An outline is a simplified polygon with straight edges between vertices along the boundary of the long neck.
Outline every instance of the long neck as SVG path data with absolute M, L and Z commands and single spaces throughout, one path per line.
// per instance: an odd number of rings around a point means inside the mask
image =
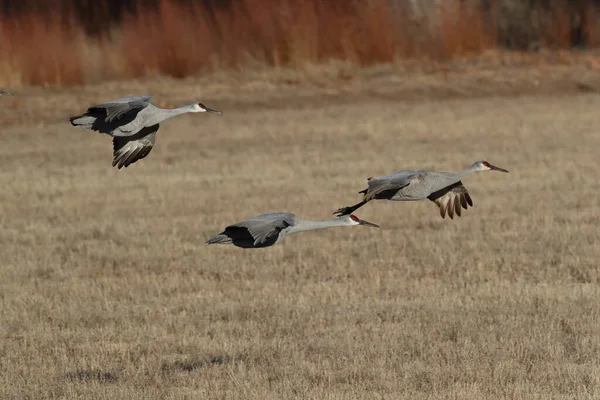
M 466 176 L 474 172 L 478 171 L 475 163 L 468 168 L 460 172 L 455 173 L 451 173 L 445 172 L 432 174 L 430 178 L 430 190 L 433 192 L 440 190 L 456 183 L 462 180 Z
M 287 234 L 292 234 L 305 231 L 317 230 L 322 229 L 339 226 L 348 226 L 347 222 L 341 219 L 329 219 L 331 220 L 321 221 L 298 220 L 294 226 L 290 228 Z
M 166 109 L 160 108 L 155 106 L 155 112 L 152 119 L 157 121 L 152 121 L 156 123 L 170 119 L 179 115 L 187 113 L 192 111 L 194 105 L 187 105 L 172 109 Z
M 456 173 L 456 175 L 459 179 L 457 180 L 459 180 L 468 175 L 479 171 L 476 163 L 475 163 L 471 165 L 471 166 L 464 170 L 458 173 Z

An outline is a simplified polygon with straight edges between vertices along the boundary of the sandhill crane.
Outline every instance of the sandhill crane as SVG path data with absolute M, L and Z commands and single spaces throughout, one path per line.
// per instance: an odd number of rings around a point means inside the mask
M 0 95 L 3 95 L 12 96 L 13 94 L 7 91 L 1 90 L 0 91 Z
M 126 97 L 90 107 L 83 115 L 71 117 L 70 121 L 73 126 L 77 126 L 107 134 L 113 137 L 113 159 L 112 166 L 121 169 L 147 156 L 150 152 L 155 142 L 157 132 L 159 128 L 159 123 L 185 113 L 192 113 L 209 112 L 221 115 L 221 112 L 207 107 L 201 103 L 195 103 L 172 109 L 166 109 L 160 108 L 150 103 L 151 96 L 137 96 L 133 97 Z
M 308 231 L 341 226 L 356 226 L 360 225 L 380 228 L 378 225 L 362 220 L 352 214 L 342 215 L 326 221 L 312 221 L 299 219 L 294 214 L 282 212 L 268 213 L 252 217 L 240 222 L 227 226 L 224 231 L 210 239 L 205 243 L 210 244 L 232 244 L 238 247 L 245 248 L 258 248 L 271 246 L 281 241 L 285 236 L 299 232 Z
M 402 170 L 389 175 L 368 178 L 368 188 L 360 192 L 364 195 L 364 199 L 355 205 L 341 208 L 333 213 L 342 215 L 351 213 L 373 199 L 382 199 L 396 201 L 412 201 L 428 199 L 436 203 L 440 209 L 440 214 L 443 219 L 447 213 L 452 220 L 454 215 L 461 216 L 461 206 L 465 209 L 474 204 L 467 190 L 461 181 L 464 177 L 475 172 L 492 170 L 508 173 L 506 169 L 494 166 L 485 161 L 477 161 L 464 171 L 456 173 L 441 172 L 426 170 Z

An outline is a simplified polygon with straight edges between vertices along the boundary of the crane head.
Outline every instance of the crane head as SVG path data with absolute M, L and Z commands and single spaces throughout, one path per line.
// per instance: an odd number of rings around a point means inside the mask
M 206 106 L 202 103 L 198 103 L 193 105 L 192 106 L 192 112 L 204 112 L 215 113 L 219 115 L 220 115 L 223 113 L 219 111 L 208 107 Z
M 495 166 L 491 164 L 486 161 L 479 161 L 476 163 L 478 170 L 484 171 L 489 170 L 493 170 L 502 172 L 506 173 L 510 172 L 508 170 Z
M 361 225 L 375 227 L 379 228 L 380 226 L 376 224 L 363 220 L 362 220 L 353 214 L 348 214 L 350 215 L 341 216 L 341 218 L 345 218 L 344 217 L 348 218 L 351 223 L 351 225 Z

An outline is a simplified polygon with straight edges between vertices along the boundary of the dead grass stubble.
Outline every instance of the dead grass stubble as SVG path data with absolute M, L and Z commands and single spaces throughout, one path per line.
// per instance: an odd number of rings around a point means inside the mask
M 598 98 L 592 95 L 566 97 L 495 98 L 414 103 L 379 101 L 316 108 L 304 107 L 275 111 L 260 107 L 242 112 L 217 103 L 227 113 L 221 118 L 182 117 L 163 126 L 155 149 L 147 159 L 122 172 L 111 168 L 109 138 L 71 128 L 64 123 L 3 129 L 0 153 L 0 214 L 2 219 L 0 263 L 0 398 L 247 398 L 449 398 L 494 399 L 598 398 L 600 387 L 598 204 L 597 121 Z M 309 219 L 325 219 L 338 207 L 355 201 L 368 176 L 410 167 L 456 170 L 480 158 L 510 169 L 511 174 L 477 174 L 466 181 L 476 205 L 457 220 L 441 220 L 434 204 L 374 202 L 360 210 L 360 217 L 382 224 L 382 229 L 335 229 L 292 236 L 273 248 L 255 251 L 202 244 L 227 223 L 261 212 L 287 210 Z

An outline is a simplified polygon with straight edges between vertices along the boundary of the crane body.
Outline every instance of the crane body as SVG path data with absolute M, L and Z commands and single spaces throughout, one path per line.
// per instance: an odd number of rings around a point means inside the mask
M 283 212 L 278 212 L 274 213 L 268 213 L 252 217 L 240 222 L 227 226 L 224 231 L 208 240 L 206 244 L 232 244 L 238 247 L 245 248 L 258 248 L 271 246 L 280 242 L 285 236 L 301 232 L 337 227 L 362 225 L 366 226 L 379 227 L 378 225 L 362 220 L 352 214 L 342 215 L 332 219 L 324 221 L 314 221 L 299 219 L 294 214 Z
M 112 166 L 120 169 L 146 157 L 154 146 L 158 129 L 161 122 L 186 113 L 192 113 L 207 112 L 221 114 L 221 112 L 207 107 L 200 103 L 189 104 L 175 109 L 164 109 L 151 104 L 151 96 L 135 96 L 127 97 L 90 107 L 84 114 L 70 118 L 71 125 L 107 134 L 113 137 L 113 159 Z
M 372 200 L 413 201 L 428 199 L 436 203 L 440 209 L 440 215 L 445 219 L 446 212 L 452 220 L 455 214 L 461 217 L 461 207 L 465 209 L 473 205 L 472 199 L 462 181 L 464 177 L 476 172 L 493 170 L 508 173 L 505 169 L 494 166 L 485 161 L 477 161 L 468 168 L 460 172 L 455 173 L 426 170 L 402 170 L 389 175 L 368 178 L 368 188 L 358 192 L 364 195 L 363 200 L 355 205 L 341 208 L 333 213 L 341 215 L 351 213 Z

